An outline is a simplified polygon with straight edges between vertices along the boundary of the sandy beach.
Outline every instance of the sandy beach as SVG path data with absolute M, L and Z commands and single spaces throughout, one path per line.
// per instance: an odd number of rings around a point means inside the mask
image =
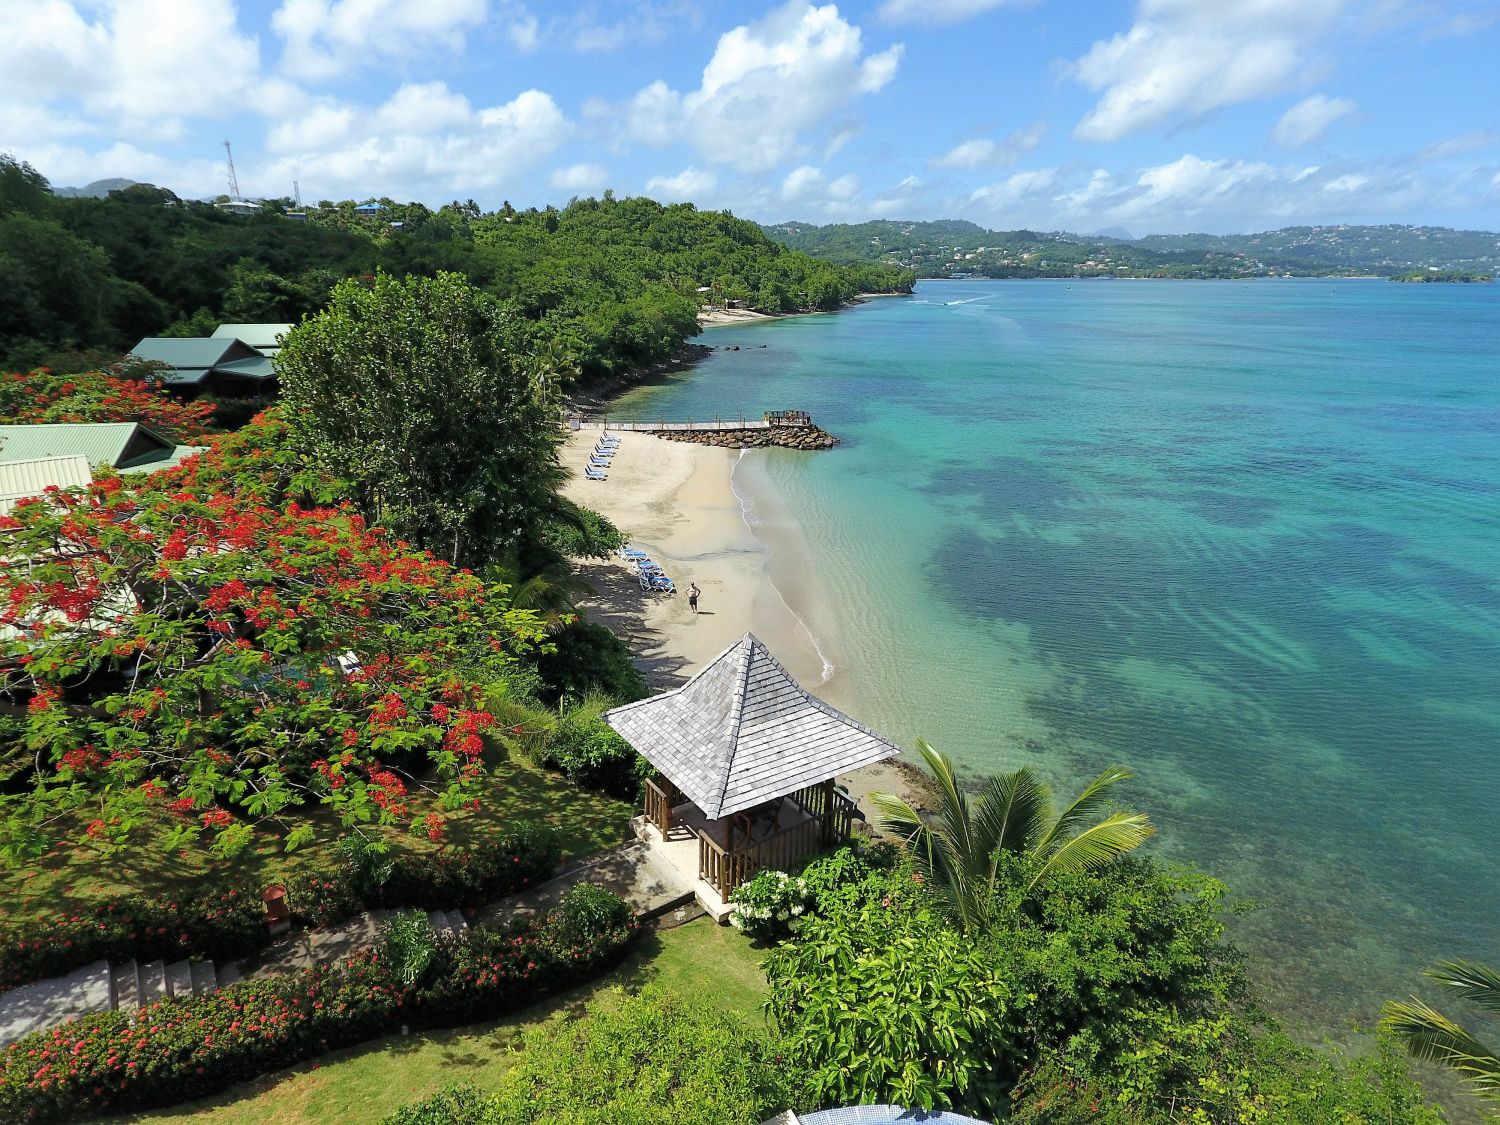
M 815 692 L 824 672 L 824 656 L 770 579 L 770 549 L 749 529 L 732 482 L 740 451 L 662 440 L 648 434 L 616 433 L 622 442 L 604 481 L 587 480 L 581 472 L 600 433 L 585 429 L 570 435 L 562 461 L 574 474 L 564 491 L 570 498 L 605 515 L 661 565 L 680 591 L 676 596 L 642 592 L 632 566 L 619 559 L 586 561 L 578 565 L 580 576 L 594 592 L 579 602 L 589 615 L 628 640 L 653 691 L 677 686 L 748 631 L 754 632 L 798 680 Z M 866 795 L 872 791 L 913 792 L 908 764 L 884 763 L 840 779 L 870 817 Z M 700 588 L 699 614 L 690 612 L 684 592 L 692 582 Z M 749 449 L 743 456 L 762 456 L 766 451 Z
M 768 319 L 778 319 L 773 315 L 745 309 L 729 309 L 713 307 L 711 308 L 700 308 L 697 317 L 698 324 L 702 327 L 709 327 L 739 324 Z

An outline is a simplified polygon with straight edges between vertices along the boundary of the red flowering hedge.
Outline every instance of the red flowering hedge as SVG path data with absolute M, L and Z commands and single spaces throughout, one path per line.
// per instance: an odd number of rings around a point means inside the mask
M 534 613 L 513 608 L 505 591 L 372 528 L 347 506 L 323 502 L 336 485 L 301 470 L 274 416 L 218 442 L 212 450 L 127 492 L 118 478 L 20 503 L 0 523 L 7 563 L 0 578 L 0 696 L 0 745 L 13 744 L 0 797 L 0 859 L 35 855 L 52 845 L 49 830 L 60 818 L 88 809 L 87 841 L 102 847 L 125 845 L 135 828 L 166 814 L 175 824 L 161 839 L 173 851 L 205 837 L 222 856 L 244 849 L 255 832 L 272 828 L 293 849 L 313 836 L 297 806 L 321 802 L 347 824 L 406 824 L 434 839 L 442 838 L 443 816 L 415 817 L 407 798 L 412 784 L 429 786 L 447 809 L 476 801 L 486 743 L 498 724 L 481 702 L 487 686 L 518 674 L 518 658 L 544 643 L 545 625 Z M 354 653 L 358 667 L 341 670 L 343 654 Z
M 196 958 L 222 960 L 244 957 L 265 945 L 269 939 L 259 892 L 243 886 L 225 886 L 196 889 L 181 898 L 131 896 L 102 902 L 77 914 L 25 920 L 9 928 L 0 942 L 0 991 L 67 973 L 101 958 L 113 961 Z
M 0 374 L 0 423 L 139 422 L 170 440 L 188 444 L 196 443 L 210 426 L 215 407 L 213 403 L 180 401 L 170 396 L 164 388 L 148 386 L 143 380 L 119 377 L 131 364 L 117 364 L 114 371 L 58 375 L 44 368 L 25 373 L 15 372 Z
M 9 927 L 0 940 L 0 991 L 67 973 L 102 958 L 115 962 L 183 959 L 230 960 L 248 955 L 270 943 L 258 886 L 226 885 L 196 890 L 178 899 L 131 897 L 102 902 L 80 914 L 27 919 Z M 545 825 L 521 824 L 499 837 L 462 849 L 446 848 L 434 853 L 397 855 L 386 880 L 372 893 L 361 897 L 346 866 L 301 873 L 287 881 L 288 905 L 298 923 L 314 926 L 337 923 L 367 908 L 417 907 L 426 910 L 475 906 L 502 898 L 551 877 L 561 857 L 556 833 Z
M 208 1095 L 281 1067 L 409 1026 L 443 1026 L 502 1015 L 577 984 L 616 964 L 640 929 L 621 901 L 604 916 L 591 909 L 584 925 L 571 895 L 556 911 L 509 930 L 471 929 L 463 938 L 440 939 L 432 964 L 416 985 L 404 986 L 381 952 L 367 949 L 339 963 L 284 976 L 242 982 L 207 997 L 161 1000 L 134 1015 L 121 1012 L 100 1013 L 21 1040 L 0 1053 L 0 1121 L 75 1120 L 82 1115 L 161 1106 Z

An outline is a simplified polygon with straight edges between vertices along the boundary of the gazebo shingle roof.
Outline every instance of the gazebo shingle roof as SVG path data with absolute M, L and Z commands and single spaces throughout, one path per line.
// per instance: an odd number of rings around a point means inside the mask
M 606 712 L 603 719 L 637 749 L 711 820 L 742 811 L 859 767 L 898 755 L 900 748 L 806 691 L 752 633 L 747 633 L 678 689 Z

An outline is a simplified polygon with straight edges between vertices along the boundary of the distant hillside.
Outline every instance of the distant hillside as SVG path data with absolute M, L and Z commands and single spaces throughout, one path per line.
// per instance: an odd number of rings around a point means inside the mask
M 102 199 L 107 197 L 110 192 L 123 189 L 134 185 L 138 182 L 125 178 L 108 178 L 94 181 L 81 188 L 75 187 L 52 188 L 54 195 L 67 198 L 89 198 Z
M 884 220 L 864 223 L 815 226 L 797 221 L 766 225 L 765 232 L 783 244 L 838 263 L 885 262 L 917 271 L 918 276 L 1055 277 L 1085 276 L 1223 278 L 1279 275 L 1400 275 L 1427 269 L 1484 274 L 1500 272 L 1500 233 L 1405 226 L 1351 226 L 1299 227 L 1248 235 L 1160 235 L 1137 239 L 1023 230 L 995 231 L 961 220 L 918 222 Z

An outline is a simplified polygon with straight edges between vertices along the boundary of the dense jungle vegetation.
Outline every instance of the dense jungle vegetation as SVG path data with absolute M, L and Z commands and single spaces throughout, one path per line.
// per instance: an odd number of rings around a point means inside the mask
M 287 201 L 267 203 L 257 215 L 240 216 L 140 183 L 99 198 L 60 198 L 31 166 L 0 153 L 0 369 L 19 370 L 41 365 L 69 371 L 103 366 L 146 335 L 207 336 L 219 322 L 295 321 L 323 307 L 337 282 L 382 271 L 400 278 L 456 272 L 533 324 L 538 341 L 558 349 L 586 377 L 604 376 L 667 358 L 695 331 L 699 304 L 734 300 L 767 312 L 834 308 L 860 292 L 909 289 L 914 275 L 885 264 L 834 265 L 781 247 L 752 223 L 685 204 L 662 205 L 646 198 L 574 200 L 561 209 L 481 211 L 472 201 L 439 207 L 380 200 L 378 212 L 358 211 L 354 202 L 322 202 L 289 219 Z

